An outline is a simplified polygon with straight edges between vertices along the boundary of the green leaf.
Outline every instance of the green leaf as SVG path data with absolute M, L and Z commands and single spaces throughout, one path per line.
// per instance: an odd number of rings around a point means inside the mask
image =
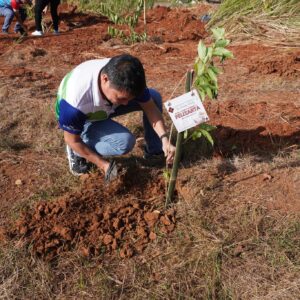
M 199 84 L 203 86 L 210 84 L 209 83 L 208 79 L 204 76 L 201 76 L 199 79 Z
M 205 70 L 205 65 L 206 64 L 202 63 L 202 61 L 199 61 L 197 71 L 196 75 L 197 73 L 197 76 L 202 76 Z
M 198 89 L 198 91 L 200 95 L 200 96 L 202 103 L 205 99 L 206 94 L 204 90 L 202 89 Z
M 214 71 L 209 67 L 207 71 L 209 76 L 210 77 L 212 81 L 217 82 L 217 77 Z
M 225 34 L 225 29 L 223 28 L 215 28 L 211 29 L 211 30 L 213 34 L 214 39 L 217 41 L 223 39 Z
M 208 132 L 215 130 L 217 127 L 206 123 L 203 123 L 199 125 L 199 128 Z
M 218 84 L 216 81 L 215 84 L 213 87 L 211 87 L 215 95 L 216 94 L 217 96 L 218 90 Z M 215 96 L 214 98 L 216 98 Z
M 223 48 L 227 46 L 230 42 L 230 41 L 226 39 L 222 39 L 217 41 L 216 40 L 215 47 L 223 47 Z
M 209 87 L 205 87 L 205 91 L 208 96 L 212 99 L 213 99 L 213 95 L 212 91 Z
M 163 172 L 163 176 L 166 181 L 169 181 L 170 180 L 171 174 L 169 170 L 165 169 Z
M 221 72 L 222 71 L 218 68 L 213 66 L 208 67 L 217 75 L 219 75 Z
M 201 138 L 202 134 L 201 130 L 197 129 L 191 134 L 192 139 L 195 140 Z
M 224 50 L 226 50 L 224 55 L 222 56 L 225 57 L 227 59 L 228 58 L 232 58 L 230 59 L 234 58 L 234 56 L 232 52 L 226 49 Z
M 113 21 L 116 25 L 118 23 L 119 19 L 118 15 L 114 15 L 113 17 Z
M 204 61 L 206 55 L 207 49 L 205 45 L 202 41 L 203 40 L 201 40 L 198 45 L 198 55 L 201 60 Z
M 213 50 L 213 55 L 215 56 L 219 56 L 227 58 L 233 58 L 233 56 L 232 52 L 224 48 L 218 47 Z
M 208 87 L 211 87 L 209 88 L 214 89 L 216 85 L 216 82 L 212 80 L 207 71 L 203 76 L 205 79 L 207 83 Z
M 198 62 L 196 59 L 196 62 L 194 64 L 194 70 L 195 74 L 198 74 Z
M 202 134 L 203 134 L 203 135 L 209 142 L 213 147 L 214 143 L 213 139 L 211 135 L 208 131 L 200 129 Z
M 211 60 L 212 57 L 213 49 L 212 47 L 208 47 L 207 49 L 207 53 L 203 62 L 206 64 L 207 62 Z

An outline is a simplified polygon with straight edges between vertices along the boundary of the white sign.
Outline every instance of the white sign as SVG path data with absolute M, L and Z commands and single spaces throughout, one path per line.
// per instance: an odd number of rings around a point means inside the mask
M 193 89 L 192 91 L 170 100 L 164 103 L 165 107 L 169 114 L 178 132 L 181 132 L 196 126 L 209 120 L 209 118 L 207 114 L 197 91 Z

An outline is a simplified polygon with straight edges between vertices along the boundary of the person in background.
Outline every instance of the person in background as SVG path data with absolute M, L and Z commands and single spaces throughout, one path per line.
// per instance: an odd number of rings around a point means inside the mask
M 3 26 L 2 27 L 2 34 L 6 34 L 10 33 L 8 31 L 14 17 L 16 17 L 17 21 L 15 25 L 14 32 L 23 35 L 27 33 L 27 28 L 24 24 L 24 22 L 27 16 L 26 11 L 26 9 L 22 6 L 26 4 L 31 4 L 31 0 L 0 0 L 0 16 L 4 16 L 5 17 Z
M 162 99 L 160 94 L 155 90 L 147 87 L 143 65 L 138 58 L 127 54 L 122 54 L 111 58 L 90 60 L 82 63 L 76 67 L 64 77 L 59 87 L 55 109 L 59 127 L 63 130 L 67 156 L 71 173 L 75 175 L 80 175 L 89 172 L 89 162 L 95 165 L 104 173 L 106 182 L 110 181 L 118 176 L 118 169 L 114 160 L 108 161 L 107 158 L 122 155 L 131 151 L 135 144 L 135 137 L 127 128 L 111 118 L 135 111 L 143 111 L 143 120 L 145 141 L 144 154 L 145 162 L 149 163 L 166 160 L 167 164 L 172 164 L 175 152 L 175 148 L 169 141 L 162 115 Z
M 35 22 L 36 30 L 31 34 L 34 36 L 41 36 L 43 35 L 42 24 L 42 16 L 44 9 L 48 6 L 46 5 L 50 5 L 50 11 L 53 23 L 54 34 L 58 35 L 59 33 L 58 25 L 59 21 L 57 10 L 60 3 L 60 0 L 35 0 Z

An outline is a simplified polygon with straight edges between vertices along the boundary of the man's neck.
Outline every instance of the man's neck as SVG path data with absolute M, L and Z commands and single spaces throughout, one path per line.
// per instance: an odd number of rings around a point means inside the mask
M 103 100 L 106 101 L 108 106 L 113 106 L 113 103 L 109 100 L 107 98 L 103 92 L 102 90 L 101 83 L 101 75 L 102 69 L 99 73 L 98 80 L 98 84 L 100 92 L 101 95 Z

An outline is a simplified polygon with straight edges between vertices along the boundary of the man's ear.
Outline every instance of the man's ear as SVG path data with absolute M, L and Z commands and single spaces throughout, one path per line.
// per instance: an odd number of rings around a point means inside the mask
M 104 73 L 100 75 L 101 77 L 101 81 L 104 83 L 108 82 L 109 80 L 108 76 L 106 76 L 108 75 Z

